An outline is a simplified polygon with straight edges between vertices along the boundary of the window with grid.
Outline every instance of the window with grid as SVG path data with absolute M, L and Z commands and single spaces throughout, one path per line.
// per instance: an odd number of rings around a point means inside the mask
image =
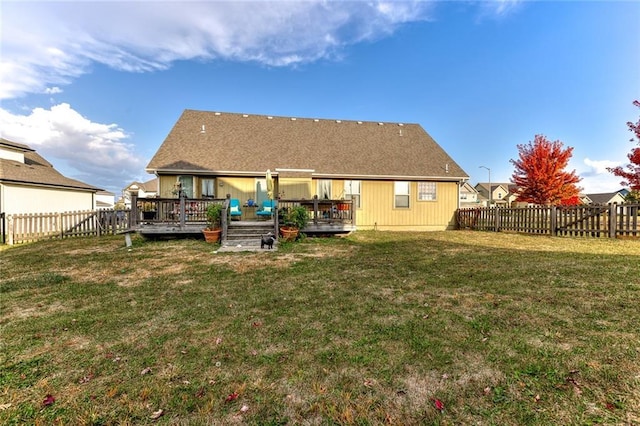
M 436 200 L 436 182 L 418 182 L 418 201 L 432 201 Z

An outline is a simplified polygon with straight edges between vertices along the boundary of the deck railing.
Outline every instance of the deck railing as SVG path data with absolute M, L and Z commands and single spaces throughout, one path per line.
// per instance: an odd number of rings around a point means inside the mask
M 355 210 L 353 207 L 353 200 L 337 200 L 321 199 L 315 197 L 312 199 L 282 199 L 278 200 L 278 208 L 279 218 L 282 223 L 288 210 L 293 207 L 302 206 L 306 208 L 309 212 L 310 219 L 309 224 L 315 225 L 332 224 L 355 224 Z

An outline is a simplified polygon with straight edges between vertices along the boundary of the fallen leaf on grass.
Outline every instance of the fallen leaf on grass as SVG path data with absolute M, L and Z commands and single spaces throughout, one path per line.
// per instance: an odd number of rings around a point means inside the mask
M 202 398 L 205 394 L 205 389 L 204 387 L 200 387 L 196 393 L 195 396 L 198 398 Z
M 258 327 L 262 326 L 262 323 L 258 321 L 256 321 L 252 323 L 253 327 Z
M 48 406 L 52 405 L 55 401 L 55 397 L 48 393 L 42 403 L 43 406 Z
M 164 413 L 163 409 L 159 409 L 151 414 L 150 419 L 155 420 L 161 417 Z
M 432 399 L 432 400 L 434 403 L 436 409 L 440 411 L 444 410 L 444 405 L 441 400 L 437 399 Z
M 11 407 L 13 405 L 10 403 L 6 403 L 4 404 L 0 404 L 0 411 L 6 410 L 7 409 Z
M 606 408 L 611 411 L 612 411 L 616 408 L 615 407 L 612 403 L 607 402 L 606 404 Z
M 226 397 L 225 402 L 231 402 L 237 399 L 239 395 L 235 392 L 233 392 Z
M 147 367 L 143 369 L 140 374 L 143 375 L 149 374 L 152 371 L 150 367 Z
M 242 412 L 243 413 L 248 411 L 249 409 L 250 408 L 246 405 L 244 405 L 240 408 L 240 412 Z
M 79 380 L 79 384 L 83 384 L 87 383 L 92 380 L 93 376 L 93 374 L 89 374 L 89 375 L 83 377 Z
M 215 344 L 218 345 L 222 343 L 222 338 L 218 337 L 219 338 L 216 338 Z

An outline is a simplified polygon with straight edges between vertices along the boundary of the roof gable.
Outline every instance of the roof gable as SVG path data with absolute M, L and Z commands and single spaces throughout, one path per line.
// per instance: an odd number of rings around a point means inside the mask
M 147 167 L 148 172 L 180 172 L 223 174 L 243 173 L 248 174 L 260 174 L 266 170 L 291 169 L 312 170 L 312 175 L 319 177 L 326 176 L 389 178 L 431 178 L 447 180 L 461 180 L 469 177 L 455 162 L 418 124 L 386 123 L 270 116 L 185 110 Z

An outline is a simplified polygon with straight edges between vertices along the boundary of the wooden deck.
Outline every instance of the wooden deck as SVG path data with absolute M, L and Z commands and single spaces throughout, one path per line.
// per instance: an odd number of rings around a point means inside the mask
M 132 197 L 132 230 L 146 237 L 155 238 L 203 238 L 202 231 L 206 226 L 206 210 L 208 205 L 212 203 L 223 203 L 222 240 L 226 241 L 232 229 L 243 228 L 262 228 L 262 232 L 270 225 L 274 232 L 278 228 L 279 218 L 263 219 L 248 217 L 243 215 L 243 221 L 227 220 L 228 199 L 174 199 L 156 198 L 138 199 Z M 285 211 L 289 208 L 301 205 L 309 209 L 310 221 L 301 232 L 310 236 L 346 235 L 356 230 L 355 223 L 355 214 L 352 202 L 348 200 L 320 200 L 316 199 L 310 200 L 278 200 L 278 208 L 280 212 Z M 148 215 L 146 210 L 153 210 L 153 215 Z

